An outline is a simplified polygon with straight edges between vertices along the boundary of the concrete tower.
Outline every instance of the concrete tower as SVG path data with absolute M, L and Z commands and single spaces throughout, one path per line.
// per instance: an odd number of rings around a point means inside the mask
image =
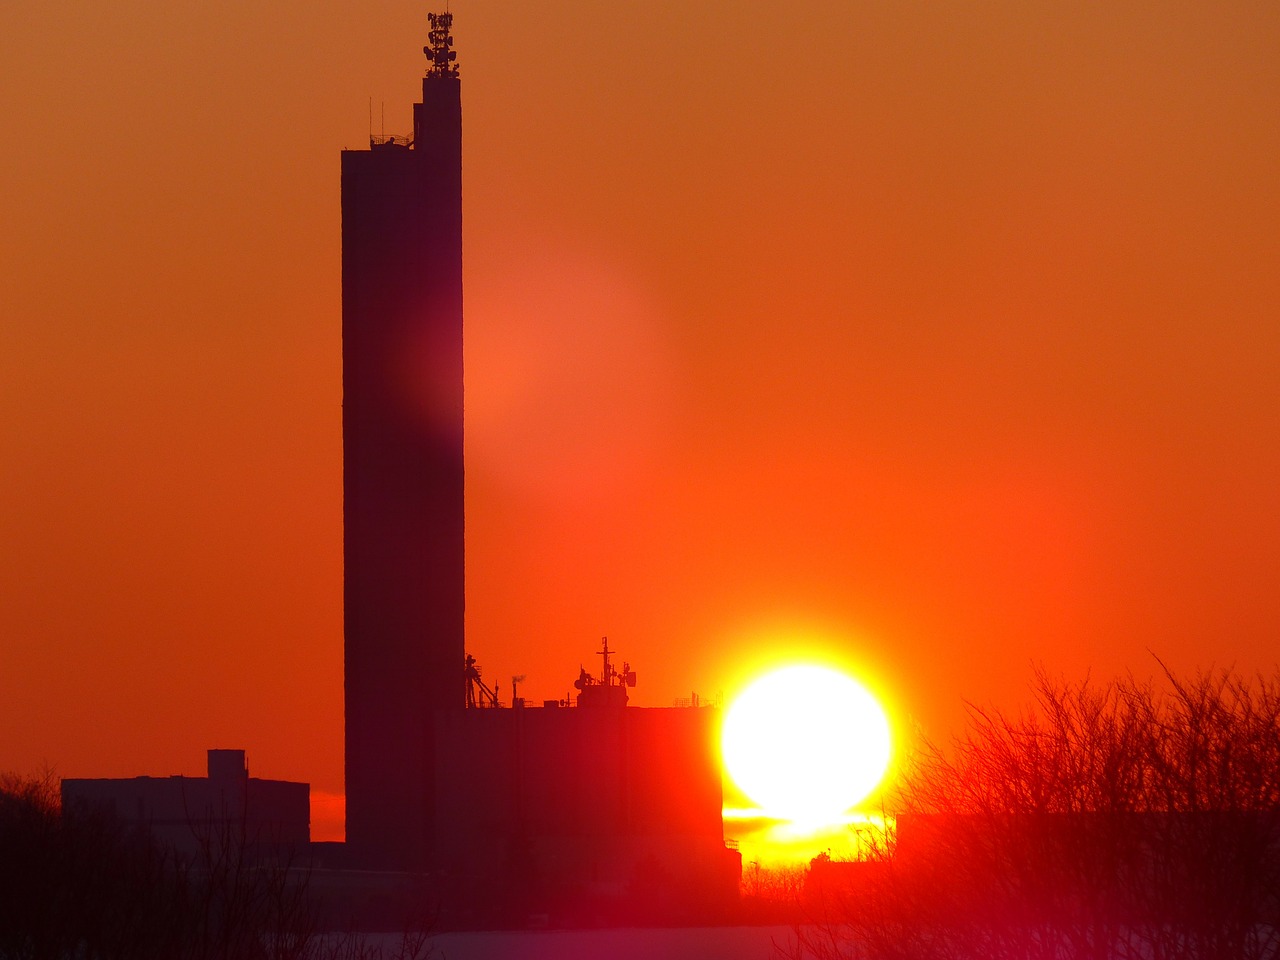
M 344 499 L 345 700 L 347 847 L 361 865 L 391 868 L 417 868 L 431 863 L 435 799 L 433 743 L 440 713 L 463 709 L 464 593 L 463 339 L 461 252 L 461 89 L 450 36 L 451 14 L 429 14 L 428 67 L 422 85 L 422 102 L 415 105 L 413 138 L 371 137 L 369 150 L 343 151 L 341 164 Z

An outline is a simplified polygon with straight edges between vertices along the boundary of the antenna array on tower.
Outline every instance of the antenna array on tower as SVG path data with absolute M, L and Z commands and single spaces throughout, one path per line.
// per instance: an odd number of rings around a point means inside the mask
M 428 14 L 429 26 L 428 45 L 423 47 L 423 51 L 429 62 L 427 77 L 455 77 L 459 74 L 456 62 L 457 53 L 452 49 L 453 39 L 450 33 L 454 16 L 449 12 Z

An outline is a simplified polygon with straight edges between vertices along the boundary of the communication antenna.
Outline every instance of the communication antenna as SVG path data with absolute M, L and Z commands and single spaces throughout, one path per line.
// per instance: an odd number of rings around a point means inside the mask
M 456 63 L 457 53 L 452 49 L 453 39 L 451 32 L 453 17 L 446 6 L 446 13 L 428 13 L 429 28 L 428 45 L 422 49 L 428 60 L 427 77 L 436 77 L 445 78 L 458 76 L 458 67 Z

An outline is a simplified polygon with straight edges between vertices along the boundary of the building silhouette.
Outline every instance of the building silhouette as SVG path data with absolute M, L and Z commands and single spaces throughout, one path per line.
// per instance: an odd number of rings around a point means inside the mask
M 450 36 L 451 15 L 432 15 L 421 103 L 415 104 L 412 138 L 371 137 L 369 149 L 341 153 L 344 502 L 345 702 L 347 838 L 353 856 L 386 867 L 417 868 L 430 864 L 435 783 L 432 752 L 437 714 L 463 707 L 464 542 L 462 243 L 460 83 Z
M 290 857 L 306 850 L 310 842 L 309 819 L 309 783 L 250 778 L 243 749 L 211 749 L 207 751 L 207 777 L 168 776 L 101 779 L 67 778 L 61 781 L 62 810 L 74 816 L 110 815 L 127 827 L 146 832 L 165 849 L 181 858 L 196 858 L 211 845 L 216 849 L 233 840 L 252 858 Z
M 249 778 L 243 750 L 209 750 L 208 776 L 62 781 L 64 807 L 109 814 L 184 856 L 221 838 L 243 837 L 255 859 L 309 849 L 314 893 L 329 917 L 374 924 L 399 923 L 398 910 L 434 904 L 440 922 L 451 926 L 521 924 L 537 918 L 596 923 L 612 920 L 697 921 L 719 916 L 736 896 L 742 858 L 724 842 L 720 771 L 716 753 L 717 710 L 701 706 L 643 709 L 628 702 L 637 677 L 627 662 L 615 670 L 606 638 L 599 677 L 579 666 L 574 697 L 531 704 L 515 696 L 504 706 L 465 648 L 461 103 L 449 13 L 429 15 L 428 63 L 410 137 L 371 136 L 368 148 L 341 155 L 345 673 L 346 843 L 309 843 L 309 785 Z
M 429 14 L 428 64 L 411 137 L 371 137 L 369 148 L 342 153 L 342 229 L 346 778 L 347 840 L 342 862 L 365 871 L 413 871 L 434 877 L 436 896 L 454 922 L 488 922 L 551 909 L 563 914 L 608 896 L 649 904 L 655 915 L 705 910 L 735 894 L 741 858 L 724 844 L 715 711 L 703 708 L 638 708 L 627 704 L 635 673 L 612 668 L 606 641 L 601 676 L 579 670 L 576 700 L 502 706 L 464 649 L 463 331 L 460 82 L 450 35 L 452 15 Z
M 534 705 L 467 710 L 443 721 L 436 747 L 441 772 L 449 781 L 437 799 L 440 826 L 436 868 L 447 880 L 440 898 L 441 913 L 459 923 L 481 926 L 545 913 L 564 923 L 618 919 L 695 923 L 722 915 L 737 893 L 742 858 L 724 843 L 720 773 L 716 758 L 717 711 L 711 708 L 640 707 L 618 704 L 592 706 L 579 695 L 575 706 Z

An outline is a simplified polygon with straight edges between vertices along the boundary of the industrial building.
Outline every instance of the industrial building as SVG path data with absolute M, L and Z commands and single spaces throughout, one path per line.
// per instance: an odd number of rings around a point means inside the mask
M 716 711 L 706 708 L 637 708 L 627 703 L 634 672 L 613 670 L 606 642 L 601 677 L 580 671 L 574 701 L 504 705 L 480 680 L 464 638 L 464 543 L 461 87 L 451 31 L 452 15 L 431 13 L 426 71 L 410 137 L 371 136 L 368 149 L 342 152 L 342 265 L 347 863 L 364 869 L 421 871 L 440 877 L 451 891 L 537 904 L 583 892 L 631 895 L 649 886 L 677 892 L 688 903 L 714 901 L 735 893 L 740 859 L 724 843 L 720 773 L 715 751 Z
M 307 851 L 310 838 L 308 783 L 250 778 L 244 750 L 210 749 L 207 755 L 207 777 L 168 776 L 103 779 L 62 779 L 61 796 L 63 810 L 78 815 L 107 814 L 130 828 L 149 833 L 158 844 L 181 857 L 196 858 L 208 850 L 231 843 L 252 856 L 287 857 Z
M 463 327 L 462 304 L 461 116 L 460 83 L 449 33 L 450 15 L 432 15 L 427 70 L 410 137 L 371 137 L 369 150 L 344 150 L 341 161 L 346 795 L 348 846 L 360 861 L 416 870 L 430 864 L 435 786 L 432 748 L 437 715 L 463 707 L 464 605 Z
M 516 699 L 511 707 L 496 706 L 493 694 L 468 698 L 476 706 L 441 717 L 435 751 L 440 788 L 436 805 L 439 827 L 436 868 L 457 900 L 449 912 L 465 916 L 468 905 L 497 902 L 508 911 L 549 912 L 564 917 L 582 916 L 584 903 L 625 905 L 624 916 L 693 921 L 720 915 L 737 894 L 742 858 L 723 840 L 721 772 L 717 761 L 718 711 L 711 707 L 647 708 L 628 705 L 627 689 L 636 682 L 629 665 L 615 672 L 606 638 L 600 677 L 579 669 L 576 698 L 533 706 Z
M 514 696 L 508 706 L 484 683 L 464 638 L 464 532 L 461 86 L 448 13 L 429 15 L 427 66 L 410 136 L 371 136 L 368 148 L 341 154 L 346 843 L 311 844 L 314 889 L 332 912 L 377 921 L 414 902 L 433 901 L 447 924 L 518 922 L 539 915 L 701 920 L 717 914 L 736 896 L 742 860 L 724 841 L 717 711 L 710 707 L 639 708 L 628 703 L 637 676 L 628 663 L 616 670 L 606 638 L 599 677 L 579 667 L 574 697 L 531 705 Z M 251 778 L 241 750 L 209 750 L 207 778 L 66 779 L 62 786 L 64 809 L 107 812 L 180 853 L 195 854 L 213 838 L 239 835 L 252 851 L 298 851 L 309 843 L 309 785 Z

